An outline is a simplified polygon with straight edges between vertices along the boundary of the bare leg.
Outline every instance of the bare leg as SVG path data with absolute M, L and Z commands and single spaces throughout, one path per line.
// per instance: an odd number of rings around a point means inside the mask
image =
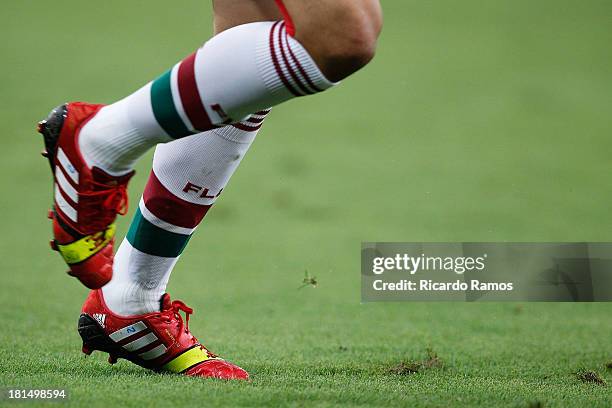
M 273 0 L 213 0 L 214 22 L 215 35 L 230 28 L 243 24 L 261 21 L 273 21 L 282 19 L 280 12 Z

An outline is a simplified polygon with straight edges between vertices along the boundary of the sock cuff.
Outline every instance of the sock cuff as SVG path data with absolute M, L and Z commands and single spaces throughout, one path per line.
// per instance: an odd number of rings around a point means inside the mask
M 288 35 L 285 22 L 279 21 L 270 25 L 268 35 L 261 38 L 256 48 L 256 59 L 261 75 L 266 86 L 271 93 L 281 93 L 296 97 L 309 95 L 321 92 L 337 84 L 330 81 L 325 77 L 307 51 L 296 39 Z
M 251 144 L 254 140 L 266 117 L 271 112 L 271 108 L 269 108 L 249 115 L 246 119 L 234 124 L 213 130 L 216 135 L 230 142 L 241 144 Z
M 115 256 L 114 271 L 113 279 L 106 285 L 102 289 L 104 300 L 108 308 L 120 316 L 131 316 L 158 311 L 160 310 L 159 299 L 164 292 L 171 272 L 179 257 L 161 257 L 144 253 L 132 246 L 126 238 L 121 244 Z

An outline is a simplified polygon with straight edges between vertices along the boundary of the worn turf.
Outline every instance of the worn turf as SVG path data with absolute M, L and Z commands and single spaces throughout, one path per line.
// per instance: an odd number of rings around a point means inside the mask
M 44 216 L 52 198 L 47 163 L 36 156 L 42 141 L 34 134 L 34 123 L 52 107 L 67 100 L 111 102 L 144 84 L 198 46 L 211 32 L 210 4 L 204 1 L 117 1 L 91 2 L 34 0 L 4 3 L 1 31 L 2 146 L 0 207 L 2 211 L 0 323 L 0 387 L 67 388 L 70 405 L 87 407 L 348 405 L 363 406 L 609 407 L 612 400 L 612 304 L 477 304 L 435 303 L 359 304 L 359 250 L 361 241 L 610 241 L 612 232 L 610 171 L 612 83 L 612 3 L 605 1 L 462 1 L 413 2 L 385 0 L 386 24 L 376 62 L 329 93 L 275 108 L 252 149 L 219 202 L 198 231 L 172 277 L 169 292 L 197 309 L 190 327 L 213 350 L 243 365 L 253 375 L 251 383 L 222 382 L 151 374 L 124 361 L 111 367 L 99 353 L 85 359 L 75 326 L 86 291 L 63 273 L 62 261 L 46 246 L 51 228 Z M 141 161 L 130 194 L 136 203 L 150 166 L 150 155 Z M 302 287 L 305 270 L 318 281 L 317 287 Z M 125 232 L 129 217 L 120 220 L 120 234 Z

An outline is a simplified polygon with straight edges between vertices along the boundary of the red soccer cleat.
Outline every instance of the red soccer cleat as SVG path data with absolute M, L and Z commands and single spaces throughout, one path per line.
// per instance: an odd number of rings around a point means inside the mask
M 51 242 L 52 249 L 58 251 L 69 266 L 69 274 L 76 277 L 86 286 L 93 289 L 102 287 L 112 278 L 113 247 L 115 227 L 113 223 L 117 214 L 126 214 L 128 202 L 126 186 L 133 172 L 121 177 L 114 177 L 95 167 L 90 169 L 86 164 L 80 152 L 78 141 L 80 130 L 103 106 L 77 102 L 63 105 L 54 109 L 47 118 L 39 123 L 38 132 L 44 136 L 45 150 L 42 154 L 49 160 L 54 179 L 54 205 L 48 216 L 53 220 L 53 230 L 54 238 Z
M 249 376 L 245 370 L 220 358 L 208 350 L 190 333 L 188 325 L 189 317 L 193 311 L 181 301 L 171 301 L 168 294 L 164 294 L 161 300 L 161 311 L 137 316 L 124 317 L 116 315 L 109 310 L 104 302 L 101 290 L 95 290 L 90 292 L 82 310 L 78 325 L 78 331 L 83 340 L 83 352 L 89 355 L 95 350 L 109 353 L 109 363 L 114 364 L 118 358 L 123 358 L 145 368 L 160 372 L 170 372 L 189 376 L 206 377 L 230 380 L 235 379 L 248 380 Z M 186 313 L 186 322 L 183 321 L 180 310 Z

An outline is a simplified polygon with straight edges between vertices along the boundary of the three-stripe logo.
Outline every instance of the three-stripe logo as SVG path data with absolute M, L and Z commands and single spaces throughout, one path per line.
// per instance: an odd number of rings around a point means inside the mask
M 139 321 L 131 325 L 127 326 L 112 333 L 108 336 L 125 350 L 131 353 L 135 353 L 144 360 L 153 360 L 160 357 L 167 352 L 167 348 L 161 341 L 148 327 L 144 322 Z
M 79 173 L 60 146 L 57 151 L 57 160 L 55 170 L 55 202 L 57 207 L 69 218 L 73 221 L 77 222 L 77 207 L 79 200 L 78 192 L 75 187 L 79 185 Z

